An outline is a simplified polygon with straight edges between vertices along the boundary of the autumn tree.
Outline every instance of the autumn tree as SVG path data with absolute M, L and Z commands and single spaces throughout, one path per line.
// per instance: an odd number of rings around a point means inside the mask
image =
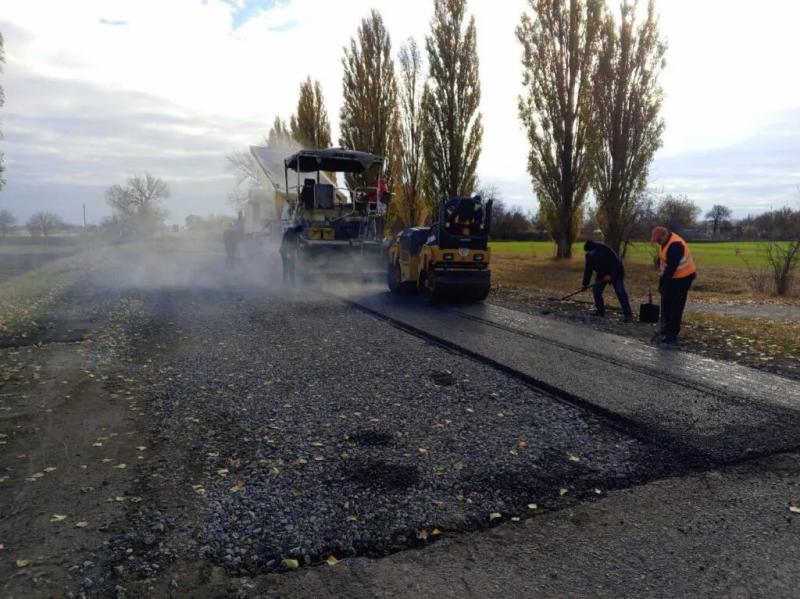
M 665 124 L 660 115 L 664 94 L 658 80 L 665 65 L 666 44 L 661 38 L 653 0 L 649 0 L 645 14 L 637 20 L 638 0 L 624 0 L 620 7 L 619 19 L 610 13 L 604 18 L 600 39 L 594 91 L 595 114 L 598 139 L 592 165 L 592 186 L 597 203 L 597 221 L 604 235 L 605 242 L 618 253 L 633 223 L 638 203 L 644 198 L 650 164 L 661 145 Z
M 732 213 L 731 209 L 723 205 L 714 205 L 705 215 L 706 220 L 711 224 L 714 236 L 720 231 L 720 230 L 725 222 L 731 218 Z
M 516 32 L 523 49 L 523 83 L 527 91 L 519 100 L 519 114 L 526 129 L 530 146 L 528 166 L 534 189 L 540 204 L 540 214 L 556 244 L 558 257 L 569 258 L 581 224 L 583 209 L 592 176 L 591 158 L 597 142 L 593 85 L 603 14 L 603 0 L 528 0 L 530 11 L 524 12 Z
M 331 146 L 331 129 L 320 82 L 311 80 L 310 75 L 301 85 L 298 100 L 296 116 L 292 116 L 290 122 L 291 135 L 304 149 L 323 149 Z
M 392 220 L 400 228 L 418 226 L 424 223 L 428 213 L 423 190 L 424 176 L 422 100 L 425 83 L 423 61 L 419 47 L 414 39 L 410 38 L 401 48 L 398 55 L 399 73 L 398 99 L 397 146 L 395 187 L 396 191 L 390 208 Z
M 267 136 L 266 141 L 267 147 L 277 150 L 287 148 L 292 148 L 295 144 L 291 131 L 285 120 L 276 116 Z
M 150 236 L 160 228 L 166 217 L 167 213 L 163 203 L 171 195 L 168 186 L 162 179 L 152 176 L 149 172 L 143 175 L 129 178 L 124 185 L 116 184 L 106 190 L 106 199 L 118 220 L 125 229 L 143 236 Z
M 391 138 L 396 131 L 397 105 L 397 86 L 391 50 L 391 40 L 380 12 L 373 9 L 367 17 L 363 18 L 355 36 L 351 38 L 349 47 L 344 47 L 343 66 L 343 102 L 340 114 L 340 145 L 345 148 L 369 152 L 383 156 L 387 156 Z M 348 176 L 348 183 L 353 184 L 353 178 Z
M 0 236 L 5 237 L 11 231 L 12 227 L 16 224 L 17 220 L 15 216 L 7 209 L 0 209 Z
M 481 153 L 483 130 L 480 106 L 480 88 L 475 19 L 471 15 L 467 21 L 466 0 L 435 0 L 430 34 L 426 40 L 429 68 L 429 83 L 422 100 L 423 143 L 426 172 L 426 194 L 433 209 L 442 197 L 467 196 L 472 194 L 477 184 L 476 170 Z

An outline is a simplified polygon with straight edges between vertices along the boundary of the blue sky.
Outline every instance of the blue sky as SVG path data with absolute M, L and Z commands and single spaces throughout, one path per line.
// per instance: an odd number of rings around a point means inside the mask
M 0 194 L 0 207 L 9 207 L 22 221 L 38 209 L 50 209 L 78 222 L 84 202 L 91 222 L 108 214 L 102 191 L 129 176 L 148 171 L 167 180 L 173 193 L 167 207 L 173 221 L 180 222 L 190 213 L 231 212 L 225 200 L 234 183 L 224 155 L 261 140 L 276 115 L 288 117 L 294 109 L 299 84 L 308 74 L 322 82 L 336 139 L 341 93 L 341 51 L 370 7 L 381 9 L 396 48 L 410 36 L 423 41 L 432 11 L 432 0 L 350 0 L 346 3 L 323 0 L 169 0 L 85 0 L 78 2 L 4 0 L 0 28 L 6 39 L 7 63 L 0 78 L 8 99 L 0 115 L 8 184 Z M 669 41 L 668 66 L 664 74 L 666 135 L 651 172 L 651 187 L 665 193 L 685 193 L 706 209 L 716 202 L 731 206 L 737 216 L 800 203 L 800 79 L 793 75 L 800 45 L 795 26 L 800 20 L 800 3 L 790 0 L 657 0 L 663 33 Z M 499 187 L 506 201 L 535 211 L 536 205 L 526 170 L 527 143 L 517 117 L 516 98 L 520 90 L 520 49 L 513 32 L 526 0 L 470 1 L 470 9 L 477 19 L 485 134 L 479 177 Z

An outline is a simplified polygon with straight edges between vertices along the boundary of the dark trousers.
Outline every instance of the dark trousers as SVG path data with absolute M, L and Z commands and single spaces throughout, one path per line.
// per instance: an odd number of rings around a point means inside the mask
M 625 289 L 624 282 L 624 278 L 618 278 L 612 280 L 611 284 L 619 301 L 625 316 L 632 316 L 632 312 L 628 295 Z M 603 295 L 606 287 L 606 283 L 596 284 L 593 288 L 593 292 L 596 309 L 601 314 L 605 313 L 605 305 Z M 598 276 L 599 280 L 603 278 Z
M 662 284 L 662 311 L 664 326 L 663 333 L 667 335 L 677 337 L 680 331 L 681 323 L 683 314 L 687 300 L 689 290 L 695 277 L 691 276 L 679 279 L 674 279 Z
M 295 259 L 293 256 L 289 256 L 281 254 L 283 269 L 283 281 L 286 282 L 288 281 L 293 282 L 295 281 Z
M 235 264 L 236 250 L 236 245 L 232 244 L 225 244 L 226 260 L 226 266 L 231 267 Z

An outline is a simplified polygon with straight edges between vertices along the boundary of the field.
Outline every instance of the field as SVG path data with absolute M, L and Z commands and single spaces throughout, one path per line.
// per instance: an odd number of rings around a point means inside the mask
M 699 267 L 723 267 L 746 268 L 745 262 L 749 263 L 751 267 L 766 266 L 764 253 L 766 242 L 743 241 L 745 242 L 696 242 L 691 244 L 691 250 Z M 550 241 L 520 242 L 512 242 L 497 241 L 492 243 L 492 251 L 499 256 L 528 256 L 538 258 L 548 258 L 555 256 L 555 245 Z M 626 263 L 651 265 L 656 251 L 654 245 L 642 241 L 631 246 L 626 257 Z M 573 245 L 573 256 L 583 260 L 583 242 Z

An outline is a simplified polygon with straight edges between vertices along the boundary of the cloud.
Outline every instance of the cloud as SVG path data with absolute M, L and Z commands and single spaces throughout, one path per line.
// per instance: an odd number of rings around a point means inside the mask
M 14 90 L 23 90 L 4 117 L 4 130 L 6 138 L 7 185 L 0 199 L 22 220 L 40 209 L 54 210 L 68 219 L 80 213 L 80 204 L 87 203 L 91 220 L 97 221 L 109 212 L 104 200 L 104 188 L 146 171 L 166 180 L 174 192 L 168 206 L 173 221 L 181 221 L 189 213 L 223 212 L 230 209 L 224 202 L 233 182 L 224 157 L 226 153 L 251 143 L 250 132 L 264 131 L 261 122 L 227 117 L 199 115 L 159 98 L 140 93 L 106 90 L 85 82 L 53 79 L 13 73 L 8 82 Z
M 147 169 L 172 182 L 174 217 L 206 207 L 218 211 L 227 189 L 224 154 L 259 140 L 276 115 L 287 117 L 294 111 L 299 84 L 307 76 L 321 80 L 336 140 L 341 96 L 341 52 L 370 8 L 380 9 L 389 28 L 395 50 L 411 35 L 422 43 L 432 15 L 433 0 L 349 0 L 345 3 L 323 0 L 85 0 L 75 3 L 4 0 L 0 28 L 6 38 L 7 65 L 2 80 L 8 98 L 2 117 L 9 182 L 0 202 L 16 202 L 21 210 L 54 197 L 54 189 L 65 204 L 90 195 L 102 209 L 102 188 L 131 174 Z M 738 212 L 785 199 L 797 173 L 798 148 L 789 141 L 779 142 L 780 132 L 798 118 L 800 79 L 791 76 L 800 44 L 793 30 L 800 17 L 800 4 L 792 0 L 762 0 L 759 6 L 726 0 L 665 0 L 657 4 L 670 47 L 664 81 L 667 96 L 664 112 L 668 125 L 664 148 L 653 167 L 653 183 L 670 192 L 684 192 L 705 203 L 726 197 Z M 477 22 L 485 135 L 479 173 L 481 181 L 497 184 L 508 202 L 536 209 L 526 168 L 528 145 L 518 119 L 516 100 L 521 89 L 520 50 L 513 32 L 527 0 L 469 1 Z M 771 128 L 771 118 L 782 122 Z
M 732 207 L 736 217 L 800 203 L 800 114 L 800 110 L 793 110 L 778 115 L 763 125 L 761 129 L 746 139 L 718 149 L 684 153 L 657 159 L 651 172 L 651 183 L 669 193 L 686 194 L 706 209 L 717 203 Z

